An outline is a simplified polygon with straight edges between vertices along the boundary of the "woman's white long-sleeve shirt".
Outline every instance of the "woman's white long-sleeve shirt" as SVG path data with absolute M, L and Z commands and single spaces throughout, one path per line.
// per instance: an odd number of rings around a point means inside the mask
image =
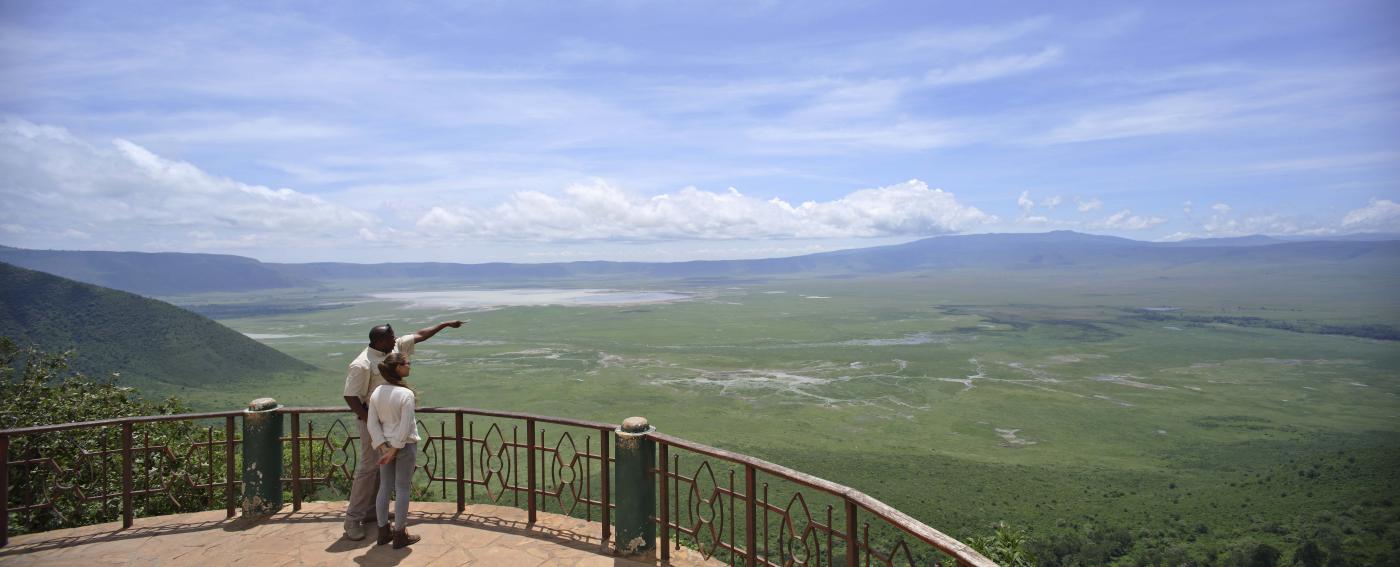
M 367 427 L 371 435 L 372 446 L 379 450 L 386 443 L 395 448 L 402 448 L 408 443 L 420 442 L 415 415 L 415 400 L 413 392 L 405 387 L 384 384 L 375 388 L 369 397 Z

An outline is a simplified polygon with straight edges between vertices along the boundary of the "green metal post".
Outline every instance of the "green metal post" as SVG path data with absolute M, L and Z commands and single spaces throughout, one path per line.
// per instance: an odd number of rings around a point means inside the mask
M 9 436 L 0 434 L 0 548 L 8 544 L 8 500 L 9 496 L 8 489 L 8 464 Z
M 654 475 L 656 443 L 646 435 L 655 429 L 650 427 L 646 419 L 641 417 L 631 417 L 624 421 L 622 427 L 615 432 L 616 473 L 616 510 L 615 551 L 622 555 L 650 554 L 655 550 L 656 528 L 652 519 L 656 506 L 656 479 Z
M 282 449 L 283 417 L 279 412 L 281 407 L 273 398 L 259 398 L 250 403 L 243 420 L 243 473 L 244 493 L 242 508 L 244 516 L 264 516 L 278 512 L 282 505 Z

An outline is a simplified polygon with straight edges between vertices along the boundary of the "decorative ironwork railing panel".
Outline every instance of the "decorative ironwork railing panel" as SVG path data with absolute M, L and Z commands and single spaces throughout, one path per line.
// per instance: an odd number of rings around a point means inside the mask
M 0 519 L 1 535 L 7 537 L 12 525 L 19 531 L 25 532 L 120 520 L 128 527 L 135 516 L 204 510 L 224 506 L 232 516 L 234 496 L 240 483 L 234 473 L 238 465 L 234 412 L 117 419 L 6 430 L 0 436 L 4 467 L 0 467 L 5 514 Z
M 456 408 L 420 408 L 418 425 L 421 437 L 414 483 L 414 498 L 456 499 L 461 510 L 468 501 L 527 507 L 532 521 L 539 510 L 574 515 L 589 520 L 610 518 L 610 487 L 604 484 L 610 476 L 603 460 L 611 461 L 607 443 L 614 425 L 512 413 Z M 292 446 L 284 479 L 292 488 L 292 506 L 298 510 L 303 499 L 313 497 L 323 490 L 341 497 L 348 492 L 361 446 L 358 431 L 345 424 L 350 412 L 341 408 L 284 408 L 282 412 L 291 416 L 291 433 L 282 439 Z M 604 525 L 604 536 L 610 534 L 610 526 Z
M 656 523 L 660 529 L 662 560 L 668 559 L 671 550 L 687 544 L 707 558 L 715 558 L 731 565 L 804 566 L 883 565 L 995 565 L 971 548 L 858 491 L 772 463 L 661 434 L 652 434 L 658 445 L 657 474 L 660 494 Z
M 755 458 L 652 432 L 646 438 L 658 445 L 653 487 L 629 487 L 633 490 L 656 490 L 661 559 L 666 560 L 672 547 L 688 543 L 705 556 L 736 565 L 796 566 L 871 565 L 994 565 L 969 547 L 858 491 Z M 12 521 L 19 532 L 120 519 L 129 528 L 136 516 L 225 507 L 228 516 L 234 516 L 241 490 L 241 451 L 236 419 L 243 411 L 127 418 L 0 431 L 0 546 L 8 541 Z M 532 524 L 541 510 L 601 521 L 601 540 L 610 540 L 614 501 L 612 443 L 614 424 L 465 408 L 419 408 L 421 440 L 413 497 L 455 499 L 461 512 L 468 501 L 524 506 Z M 291 426 L 283 438 L 283 484 L 295 511 L 307 499 L 327 494 L 338 499 L 348 492 L 362 445 L 346 408 L 280 408 Z

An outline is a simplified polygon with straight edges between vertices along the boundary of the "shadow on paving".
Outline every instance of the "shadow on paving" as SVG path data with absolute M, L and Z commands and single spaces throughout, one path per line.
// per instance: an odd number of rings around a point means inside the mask
M 550 564 L 561 562 L 576 565 L 631 567 L 663 564 L 654 557 L 615 557 L 602 537 L 600 523 L 543 512 L 535 524 L 527 523 L 525 510 L 496 506 L 473 506 L 459 513 L 452 504 L 415 502 L 408 529 L 425 537 L 419 545 L 397 550 L 388 545 L 376 545 L 373 525 L 365 539 L 354 541 L 340 537 L 344 503 L 315 502 L 294 513 L 288 509 L 265 518 L 223 518 L 224 511 L 214 511 L 136 519 L 137 526 L 124 529 L 113 523 L 14 536 L 0 552 L 0 565 L 51 564 L 104 565 L 113 561 L 217 565 L 245 564 L 248 559 L 281 557 L 297 564 L 383 566 L 441 564 Z M 692 550 L 684 549 L 674 552 L 670 565 L 719 564 L 706 561 Z

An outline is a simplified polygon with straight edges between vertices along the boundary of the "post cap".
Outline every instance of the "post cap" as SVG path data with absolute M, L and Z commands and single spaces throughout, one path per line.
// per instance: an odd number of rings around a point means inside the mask
M 648 431 L 650 427 L 646 417 L 635 416 L 624 419 L 621 430 L 628 433 L 644 433 Z
M 275 409 L 279 406 L 275 399 L 268 397 L 253 399 L 248 406 L 248 411 L 265 411 Z

